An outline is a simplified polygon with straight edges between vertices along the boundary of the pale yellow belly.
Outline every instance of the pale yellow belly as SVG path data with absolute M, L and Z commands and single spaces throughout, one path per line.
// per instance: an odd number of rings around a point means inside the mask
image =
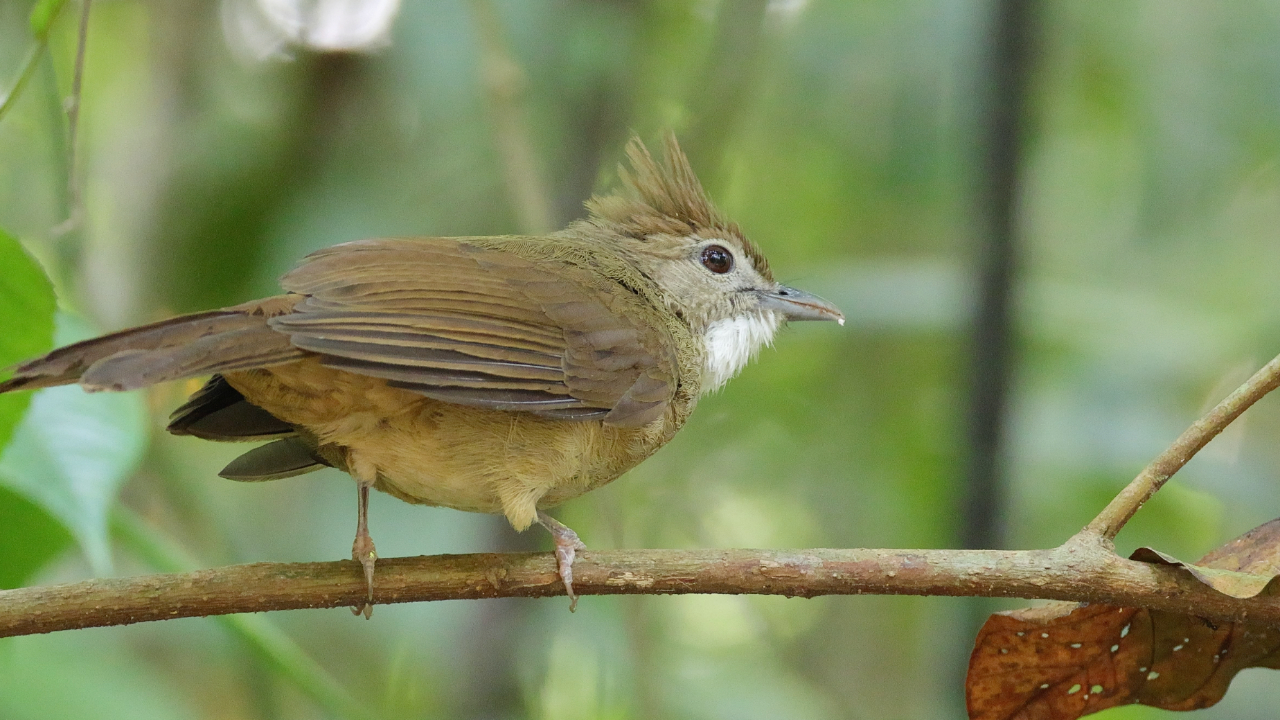
M 503 512 L 518 529 L 532 523 L 537 507 L 552 506 L 613 479 L 640 460 L 628 462 L 612 450 L 621 449 L 616 431 L 605 428 L 598 422 L 556 421 L 525 414 L 481 410 L 420 398 L 398 415 L 387 418 L 353 416 L 315 428 L 319 437 L 342 447 L 378 468 L 378 488 L 409 501 L 477 512 Z
M 409 502 L 442 506 L 468 511 L 505 514 L 515 528 L 523 529 L 534 521 L 538 507 L 550 507 L 610 481 L 653 453 L 670 435 L 660 420 L 645 428 L 624 430 L 593 421 L 552 420 L 529 414 L 494 411 L 449 404 L 390 387 L 380 380 L 326 368 L 311 360 L 285 366 L 227 375 L 227 380 L 255 404 L 290 423 L 308 428 L 322 443 L 341 447 L 348 472 L 376 472 L 376 487 Z

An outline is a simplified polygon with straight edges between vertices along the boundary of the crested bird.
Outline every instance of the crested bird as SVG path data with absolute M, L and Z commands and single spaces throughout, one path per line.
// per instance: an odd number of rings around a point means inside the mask
M 377 553 L 368 529 L 369 490 L 376 489 L 413 503 L 504 515 L 518 532 L 537 522 L 553 535 L 559 576 L 574 607 L 573 560 L 585 547 L 575 532 L 547 515 L 546 509 L 608 483 L 653 454 L 682 428 L 701 396 L 721 388 L 789 321 L 845 319 L 831 302 L 776 282 L 761 250 L 712 205 L 673 136 L 666 136 L 664 164 L 656 161 L 637 138 L 627 145 L 630 169 L 619 167 L 623 191 L 587 201 L 588 216 L 549 236 L 377 238 L 341 244 L 312 253 L 281 279 L 283 294 L 221 309 L 185 315 L 69 345 L 17 366 L 0 393 L 76 383 L 88 391 L 127 391 L 178 379 L 211 376 L 171 417 L 169 432 L 217 441 L 268 441 L 233 460 L 220 474 L 235 481 L 270 481 L 333 466 L 349 474 L 358 486 L 358 517 L 352 557 L 363 567 L 368 599 L 356 612 L 371 615 Z

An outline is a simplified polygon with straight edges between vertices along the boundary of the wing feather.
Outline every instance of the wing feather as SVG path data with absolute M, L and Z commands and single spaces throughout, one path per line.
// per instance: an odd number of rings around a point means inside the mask
M 290 313 L 268 319 L 272 329 L 288 334 L 294 347 L 319 354 L 329 366 L 388 380 L 390 384 L 447 402 L 504 410 L 520 410 L 562 419 L 600 419 L 615 425 L 639 426 L 658 418 L 675 392 L 676 376 L 673 343 L 663 330 L 638 326 L 634 314 L 611 311 L 612 302 L 641 302 L 629 292 L 614 298 L 588 271 L 557 261 L 529 259 L 518 254 L 444 238 L 414 240 L 392 239 L 350 243 L 318 251 L 282 280 L 286 291 L 307 296 Z

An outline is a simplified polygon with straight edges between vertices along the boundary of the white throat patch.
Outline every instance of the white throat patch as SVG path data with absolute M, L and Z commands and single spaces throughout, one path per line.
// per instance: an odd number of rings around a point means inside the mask
M 716 321 L 709 326 L 704 336 L 706 354 L 700 393 L 705 394 L 719 389 L 742 369 L 757 353 L 761 347 L 770 345 L 781 319 L 774 312 L 765 312 Z

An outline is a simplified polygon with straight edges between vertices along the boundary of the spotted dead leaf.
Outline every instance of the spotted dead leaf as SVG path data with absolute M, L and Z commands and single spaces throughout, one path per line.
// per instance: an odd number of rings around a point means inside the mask
M 1280 668 L 1280 629 L 1237 623 L 1214 625 L 1195 617 L 1167 612 L 1096 604 L 1054 603 L 1045 606 L 992 615 L 979 634 L 971 657 L 966 687 L 970 720 L 1071 720 L 1115 706 L 1136 703 L 1171 710 L 1191 710 L 1211 706 L 1221 699 L 1234 675 L 1248 667 Z M 1280 519 L 1263 525 L 1204 557 L 1194 566 L 1172 560 L 1212 586 L 1241 598 L 1275 590 L 1274 577 L 1280 569 Z
M 1252 597 L 1280 584 L 1280 523 L 1279 518 L 1260 526 L 1211 552 L 1195 564 L 1182 562 L 1168 555 L 1149 548 L 1140 548 L 1132 554 L 1131 559 L 1160 564 L 1166 564 L 1184 568 L 1202 582 L 1225 594 L 1240 598 Z

